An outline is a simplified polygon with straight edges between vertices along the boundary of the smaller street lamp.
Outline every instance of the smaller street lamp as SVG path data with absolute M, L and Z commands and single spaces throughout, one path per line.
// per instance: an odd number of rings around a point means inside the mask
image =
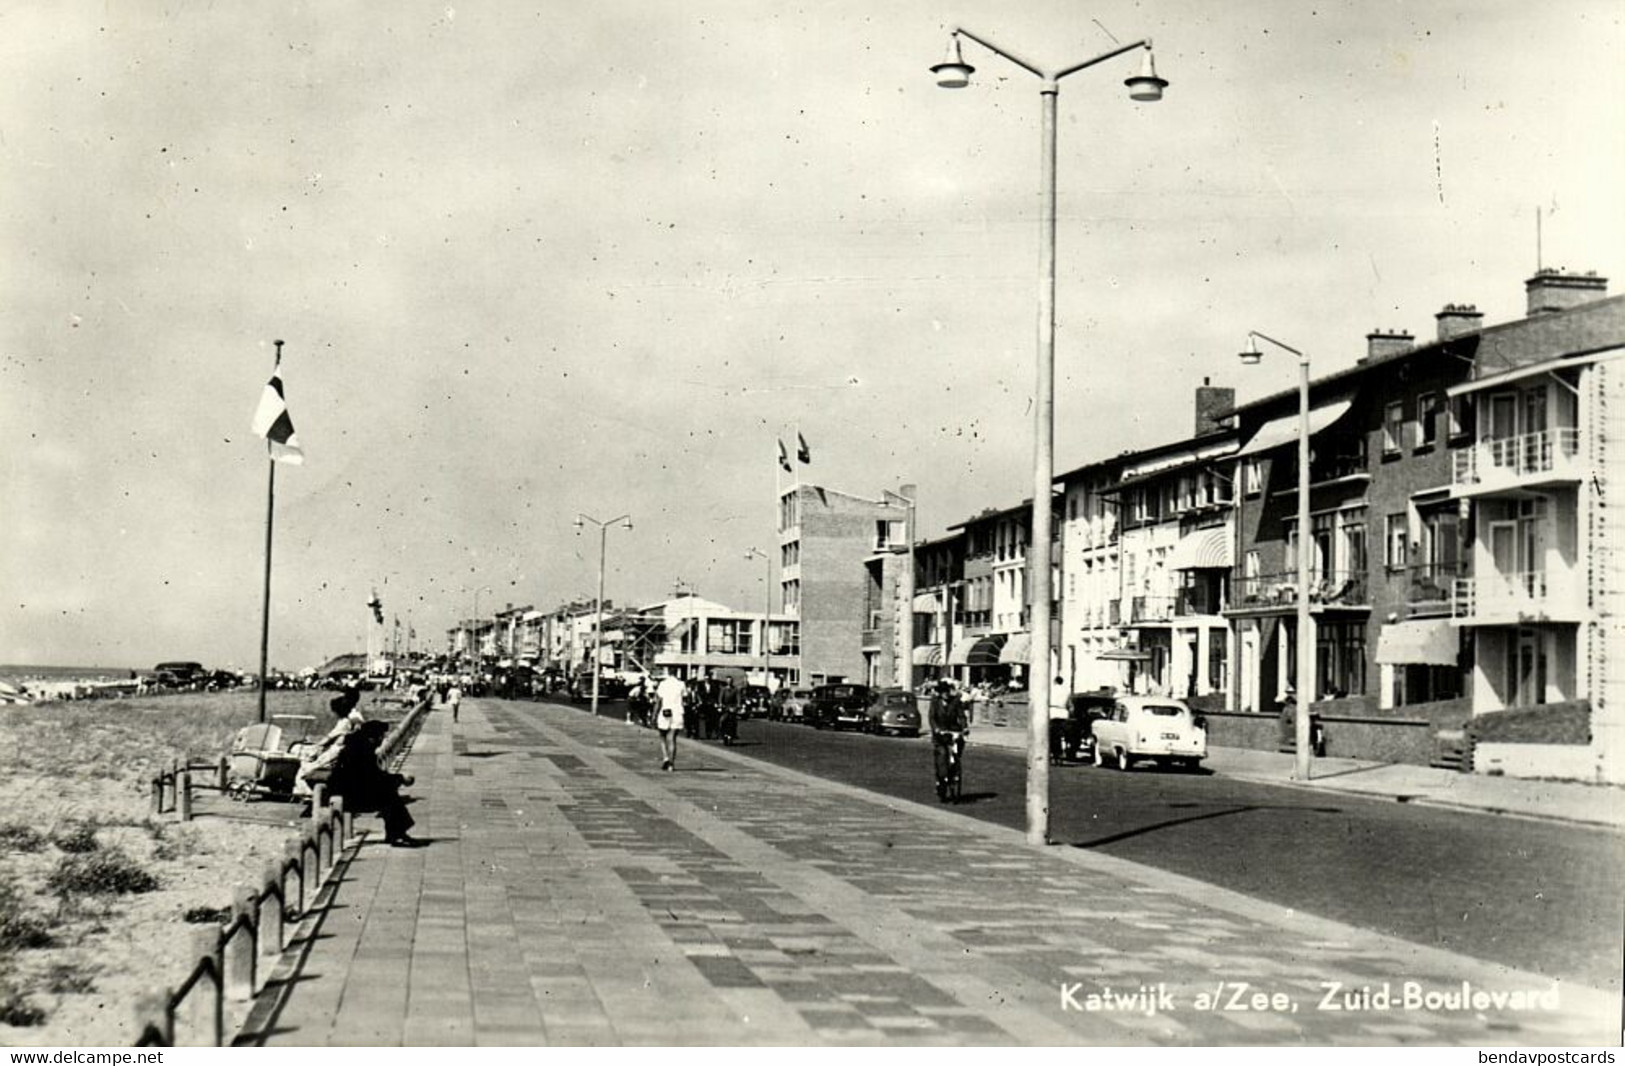
M 604 580 L 607 545 L 607 532 L 612 525 L 629 530 L 633 528 L 630 516 L 626 514 L 604 521 L 578 512 L 573 524 L 579 536 L 586 523 L 591 523 L 597 527 L 600 533 L 600 551 L 595 616 L 591 713 L 596 717 L 599 709 L 602 656 L 602 632 Z
M 744 557 L 747 561 L 758 557 L 768 564 L 765 576 L 764 617 L 762 633 L 764 674 L 763 685 L 768 691 L 770 698 L 772 693 L 771 676 L 771 650 L 770 633 L 771 619 L 773 559 L 769 553 L 753 546 L 746 550 Z
M 1257 342 L 1263 340 L 1297 357 L 1299 362 L 1299 421 L 1297 507 L 1296 687 L 1294 731 L 1295 741 L 1294 780 L 1310 780 L 1312 751 L 1309 704 L 1314 695 L 1311 689 L 1314 647 L 1310 632 L 1309 589 L 1310 511 L 1310 432 L 1309 399 L 1310 360 L 1307 354 L 1257 331 L 1249 331 L 1246 349 L 1238 355 L 1245 365 L 1257 365 L 1263 358 Z

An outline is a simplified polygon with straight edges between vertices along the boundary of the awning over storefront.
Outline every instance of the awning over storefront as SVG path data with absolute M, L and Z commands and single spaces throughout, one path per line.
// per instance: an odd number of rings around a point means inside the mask
M 971 640 L 964 640 L 952 645 L 946 659 L 946 665 L 953 666 L 968 666 L 969 656 L 974 647 L 975 642 Z
M 965 664 L 973 667 L 998 665 L 1000 661 L 1000 653 L 1006 641 L 1006 634 L 993 634 L 979 638 L 969 649 Z
M 912 660 L 915 666 L 941 666 L 943 661 L 941 645 L 931 644 L 914 646 Z
M 1012 634 L 999 653 L 999 662 L 1003 664 L 1016 664 L 1025 665 L 1029 663 L 1031 658 L 1031 634 L 1026 632 Z
M 1245 446 L 1236 453 L 1237 458 L 1260 453 L 1297 440 L 1299 435 L 1299 415 L 1296 413 L 1265 423 Z M 1340 400 L 1311 409 L 1309 413 L 1309 430 L 1311 437 L 1329 427 L 1347 413 L 1351 406 L 1351 400 Z
M 1152 657 L 1150 653 L 1137 648 L 1125 647 L 1106 650 L 1095 657 L 1099 660 L 1110 661 L 1138 662 L 1149 661 Z
M 1230 569 L 1232 565 L 1231 537 L 1227 528 L 1220 526 L 1195 531 L 1182 538 L 1170 552 L 1167 562 L 1168 568 L 1174 570 L 1213 569 Z
M 1459 658 L 1459 641 L 1456 631 L 1446 619 L 1400 621 L 1384 625 L 1379 636 L 1375 661 L 1379 664 L 1456 666 Z

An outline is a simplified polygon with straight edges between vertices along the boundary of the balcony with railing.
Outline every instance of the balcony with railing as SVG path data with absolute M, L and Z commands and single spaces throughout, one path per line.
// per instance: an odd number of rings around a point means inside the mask
M 1572 572 L 1565 569 L 1497 573 L 1454 580 L 1451 617 L 1469 625 L 1500 625 L 1527 622 L 1548 622 L 1580 621 L 1585 611 L 1584 599 Z
M 1407 568 L 1406 604 L 1412 614 L 1450 613 L 1455 584 L 1465 569 L 1460 562 L 1417 564 Z
M 1569 481 L 1583 481 L 1579 428 L 1560 427 L 1519 435 L 1486 440 L 1453 454 L 1453 491 L 1458 496 Z
M 1238 571 L 1233 576 L 1233 596 L 1228 611 L 1272 612 L 1276 609 L 1286 610 L 1294 608 L 1297 602 L 1297 572 L 1248 575 Z M 1309 600 L 1312 606 L 1320 610 L 1331 608 L 1369 608 L 1369 592 L 1365 573 L 1350 571 L 1313 571 L 1310 576 Z
M 1135 596 L 1130 601 L 1130 625 L 1149 622 L 1166 622 L 1173 618 L 1175 601 L 1173 597 L 1159 596 Z
M 1222 609 L 1222 599 L 1217 585 L 1208 584 L 1192 586 L 1180 589 L 1174 605 L 1174 614 L 1179 617 L 1218 615 Z

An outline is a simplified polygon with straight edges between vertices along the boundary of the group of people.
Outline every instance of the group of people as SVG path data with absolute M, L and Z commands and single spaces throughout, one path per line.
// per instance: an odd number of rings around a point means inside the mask
M 415 822 L 407 808 L 408 799 L 401 795 L 401 789 L 414 783 L 411 776 L 391 772 L 381 759 L 380 748 L 390 729 L 387 722 L 366 719 L 360 711 L 360 686 L 346 686 L 328 704 L 337 721 L 323 738 L 306 749 L 298 777 L 306 789 L 321 783 L 329 796 L 342 798 L 346 812 L 378 814 L 383 822 L 386 844 L 397 847 L 420 847 L 424 842 L 409 835 Z
M 651 694 L 645 681 L 639 681 L 628 695 L 628 722 L 651 726 L 660 734 L 663 771 L 675 770 L 677 737 L 680 733 L 694 740 L 718 739 L 730 746 L 737 741 L 741 694 L 733 679 L 708 677 L 685 681 L 671 673 L 658 680 Z

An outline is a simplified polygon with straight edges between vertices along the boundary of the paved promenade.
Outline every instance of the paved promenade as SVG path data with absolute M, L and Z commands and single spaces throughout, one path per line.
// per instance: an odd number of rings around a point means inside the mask
M 1619 1000 L 1572 984 L 1559 987 L 1557 1009 L 1465 1004 L 1454 1010 L 1464 982 L 1486 993 L 1552 989 L 1551 980 L 1354 929 L 1085 850 L 1027 848 L 1018 834 L 934 807 L 882 799 L 692 742 L 681 746 L 678 773 L 660 773 L 654 734 L 563 707 L 468 700 L 455 727 L 444 712 L 432 713 L 408 762 L 425 849 L 391 849 L 369 839 L 357 851 L 264 1043 L 301 1045 L 426 1044 L 1518 1044 L 1618 1043 Z M 1436 998 L 1433 1009 L 1321 1010 L 1329 982 L 1342 983 L 1337 1005 L 1359 1006 L 1361 990 L 1402 995 L 1405 981 Z

